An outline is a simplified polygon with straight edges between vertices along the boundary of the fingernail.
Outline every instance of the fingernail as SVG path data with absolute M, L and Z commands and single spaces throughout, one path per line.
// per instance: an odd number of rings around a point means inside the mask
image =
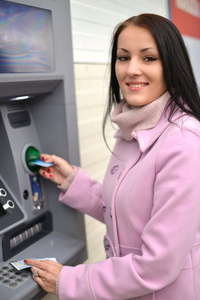
M 49 177 L 53 177 L 53 175 L 51 174 L 49 174 Z
M 27 260 L 25 258 L 24 263 L 27 263 Z
M 51 170 L 53 169 L 49 168 L 47 170 L 49 173 L 53 171 Z
M 42 172 L 42 175 L 45 175 L 46 173 L 47 172 Z

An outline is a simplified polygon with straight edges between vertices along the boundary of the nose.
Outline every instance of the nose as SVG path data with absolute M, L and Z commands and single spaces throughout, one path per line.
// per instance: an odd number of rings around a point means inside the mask
M 137 60 L 139 59 L 133 58 L 129 61 L 129 62 L 127 70 L 127 73 L 130 77 L 139 76 L 142 74 L 141 65 L 139 61 Z

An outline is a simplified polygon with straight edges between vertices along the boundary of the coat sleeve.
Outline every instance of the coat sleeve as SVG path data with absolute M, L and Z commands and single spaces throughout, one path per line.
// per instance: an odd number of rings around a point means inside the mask
M 97 219 L 102 222 L 104 222 L 104 218 L 102 208 L 101 191 L 102 185 L 98 182 L 94 180 L 92 180 L 86 172 L 80 168 L 79 168 L 76 176 L 72 182 L 69 188 L 64 194 L 62 191 L 58 199 L 62 202 L 70 206 L 71 207 L 76 209 Z
M 177 127 L 174 131 L 167 135 L 157 156 L 155 168 L 156 170 L 152 215 L 150 220 L 146 225 L 142 234 L 141 238 L 143 242 L 141 255 L 128 254 L 122 257 L 113 257 L 98 263 L 87 265 L 79 265 L 75 267 L 63 267 L 60 277 L 59 284 L 59 296 L 61 300 L 73 299 L 94 300 L 112 299 L 120 300 L 138 297 L 166 287 L 176 279 L 184 265 L 194 242 L 195 236 L 200 225 L 200 186 L 199 182 L 200 174 L 200 137 L 188 130 L 181 130 Z

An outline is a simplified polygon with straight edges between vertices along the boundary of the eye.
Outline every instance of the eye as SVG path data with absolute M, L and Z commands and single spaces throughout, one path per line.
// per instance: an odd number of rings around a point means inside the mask
M 118 56 L 117 59 L 118 60 L 122 62 L 128 61 L 129 59 L 129 57 L 125 56 Z
M 153 56 L 146 56 L 144 59 L 145 62 L 152 62 L 157 60 L 157 58 Z

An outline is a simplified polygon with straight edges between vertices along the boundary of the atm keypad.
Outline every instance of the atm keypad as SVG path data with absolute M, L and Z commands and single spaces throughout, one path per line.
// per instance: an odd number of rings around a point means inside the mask
M 9 287 L 7 288 L 15 289 L 25 282 L 31 277 L 31 273 L 30 270 L 27 270 L 19 271 L 13 268 L 11 265 L 7 264 L 1 267 L 0 268 L 0 284 Z

